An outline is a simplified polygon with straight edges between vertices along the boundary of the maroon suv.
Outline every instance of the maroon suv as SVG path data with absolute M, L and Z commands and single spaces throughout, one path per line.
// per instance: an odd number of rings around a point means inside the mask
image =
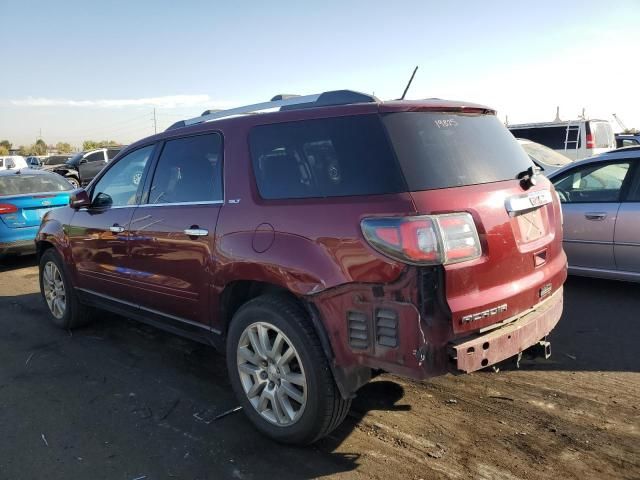
M 126 148 L 83 190 L 74 191 L 70 206 L 48 213 L 37 237 L 41 290 L 54 324 L 71 329 L 90 320 L 97 306 L 224 349 L 231 383 L 247 416 L 259 430 L 280 441 L 307 444 L 327 434 L 343 421 L 355 392 L 379 369 L 419 379 L 450 372 L 471 372 L 511 357 L 534 345 L 542 344 L 561 316 L 566 269 L 560 205 L 551 184 L 537 173 L 526 154 L 489 107 L 438 100 L 384 102 L 356 92 L 340 91 L 311 96 L 287 98 L 187 120 Z M 139 182 L 131 182 L 131 169 L 143 171 Z

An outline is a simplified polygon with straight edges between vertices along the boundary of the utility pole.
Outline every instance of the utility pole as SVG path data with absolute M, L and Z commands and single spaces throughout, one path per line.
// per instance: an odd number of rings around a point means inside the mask
M 154 130 L 154 134 L 157 134 L 157 124 L 156 113 L 156 109 L 154 106 L 153 113 Z

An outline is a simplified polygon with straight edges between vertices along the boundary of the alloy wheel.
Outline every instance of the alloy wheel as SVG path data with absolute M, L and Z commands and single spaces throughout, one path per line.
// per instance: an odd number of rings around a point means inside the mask
M 50 261 L 45 264 L 43 271 L 43 284 L 44 296 L 48 307 L 55 318 L 59 319 L 64 316 L 66 309 L 66 293 L 62 276 L 60 271 L 54 262 Z
M 307 381 L 299 355 L 289 338 L 276 326 L 265 322 L 256 322 L 246 327 L 241 336 L 237 349 L 237 366 L 242 386 L 249 401 L 257 412 L 270 423 L 282 427 L 290 426 L 298 421 L 303 414 L 307 401 Z

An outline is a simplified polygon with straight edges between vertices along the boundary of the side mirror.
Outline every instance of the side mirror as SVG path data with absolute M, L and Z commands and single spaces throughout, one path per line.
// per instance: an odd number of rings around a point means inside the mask
M 89 161 L 85 158 L 84 158 L 80 160 L 79 164 L 85 164 Z
M 77 210 L 81 208 L 88 208 L 91 204 L 91 200 L 86 190 L 82 189 L 76 189 L 70 194 L 70 198 L 69 203 L 70 207 Z

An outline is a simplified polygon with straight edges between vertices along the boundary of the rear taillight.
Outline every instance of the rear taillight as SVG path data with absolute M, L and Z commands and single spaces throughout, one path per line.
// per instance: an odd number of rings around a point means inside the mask
M 586 136 L 586 148 L 591 149 L 595 148 L 595 142 L 594 137 L 592 133 L 587 133 Z
M 366 239 L 372 247 L 384 254 L 396 259 L 407 263 L 424 265 L 431 264 L 448 264 L 471 260 L 481 256 L 482 251 L 476 227 L 470 214 L 466 213 L 453 213 L 449 214 L 408 217 L 366 218 L 361 223 L 361 228 Z
M 18 209 L 15 205 L 11 204 L 4 204 L 0 203 L 0 215 L 5 214 L 17 213 Z

